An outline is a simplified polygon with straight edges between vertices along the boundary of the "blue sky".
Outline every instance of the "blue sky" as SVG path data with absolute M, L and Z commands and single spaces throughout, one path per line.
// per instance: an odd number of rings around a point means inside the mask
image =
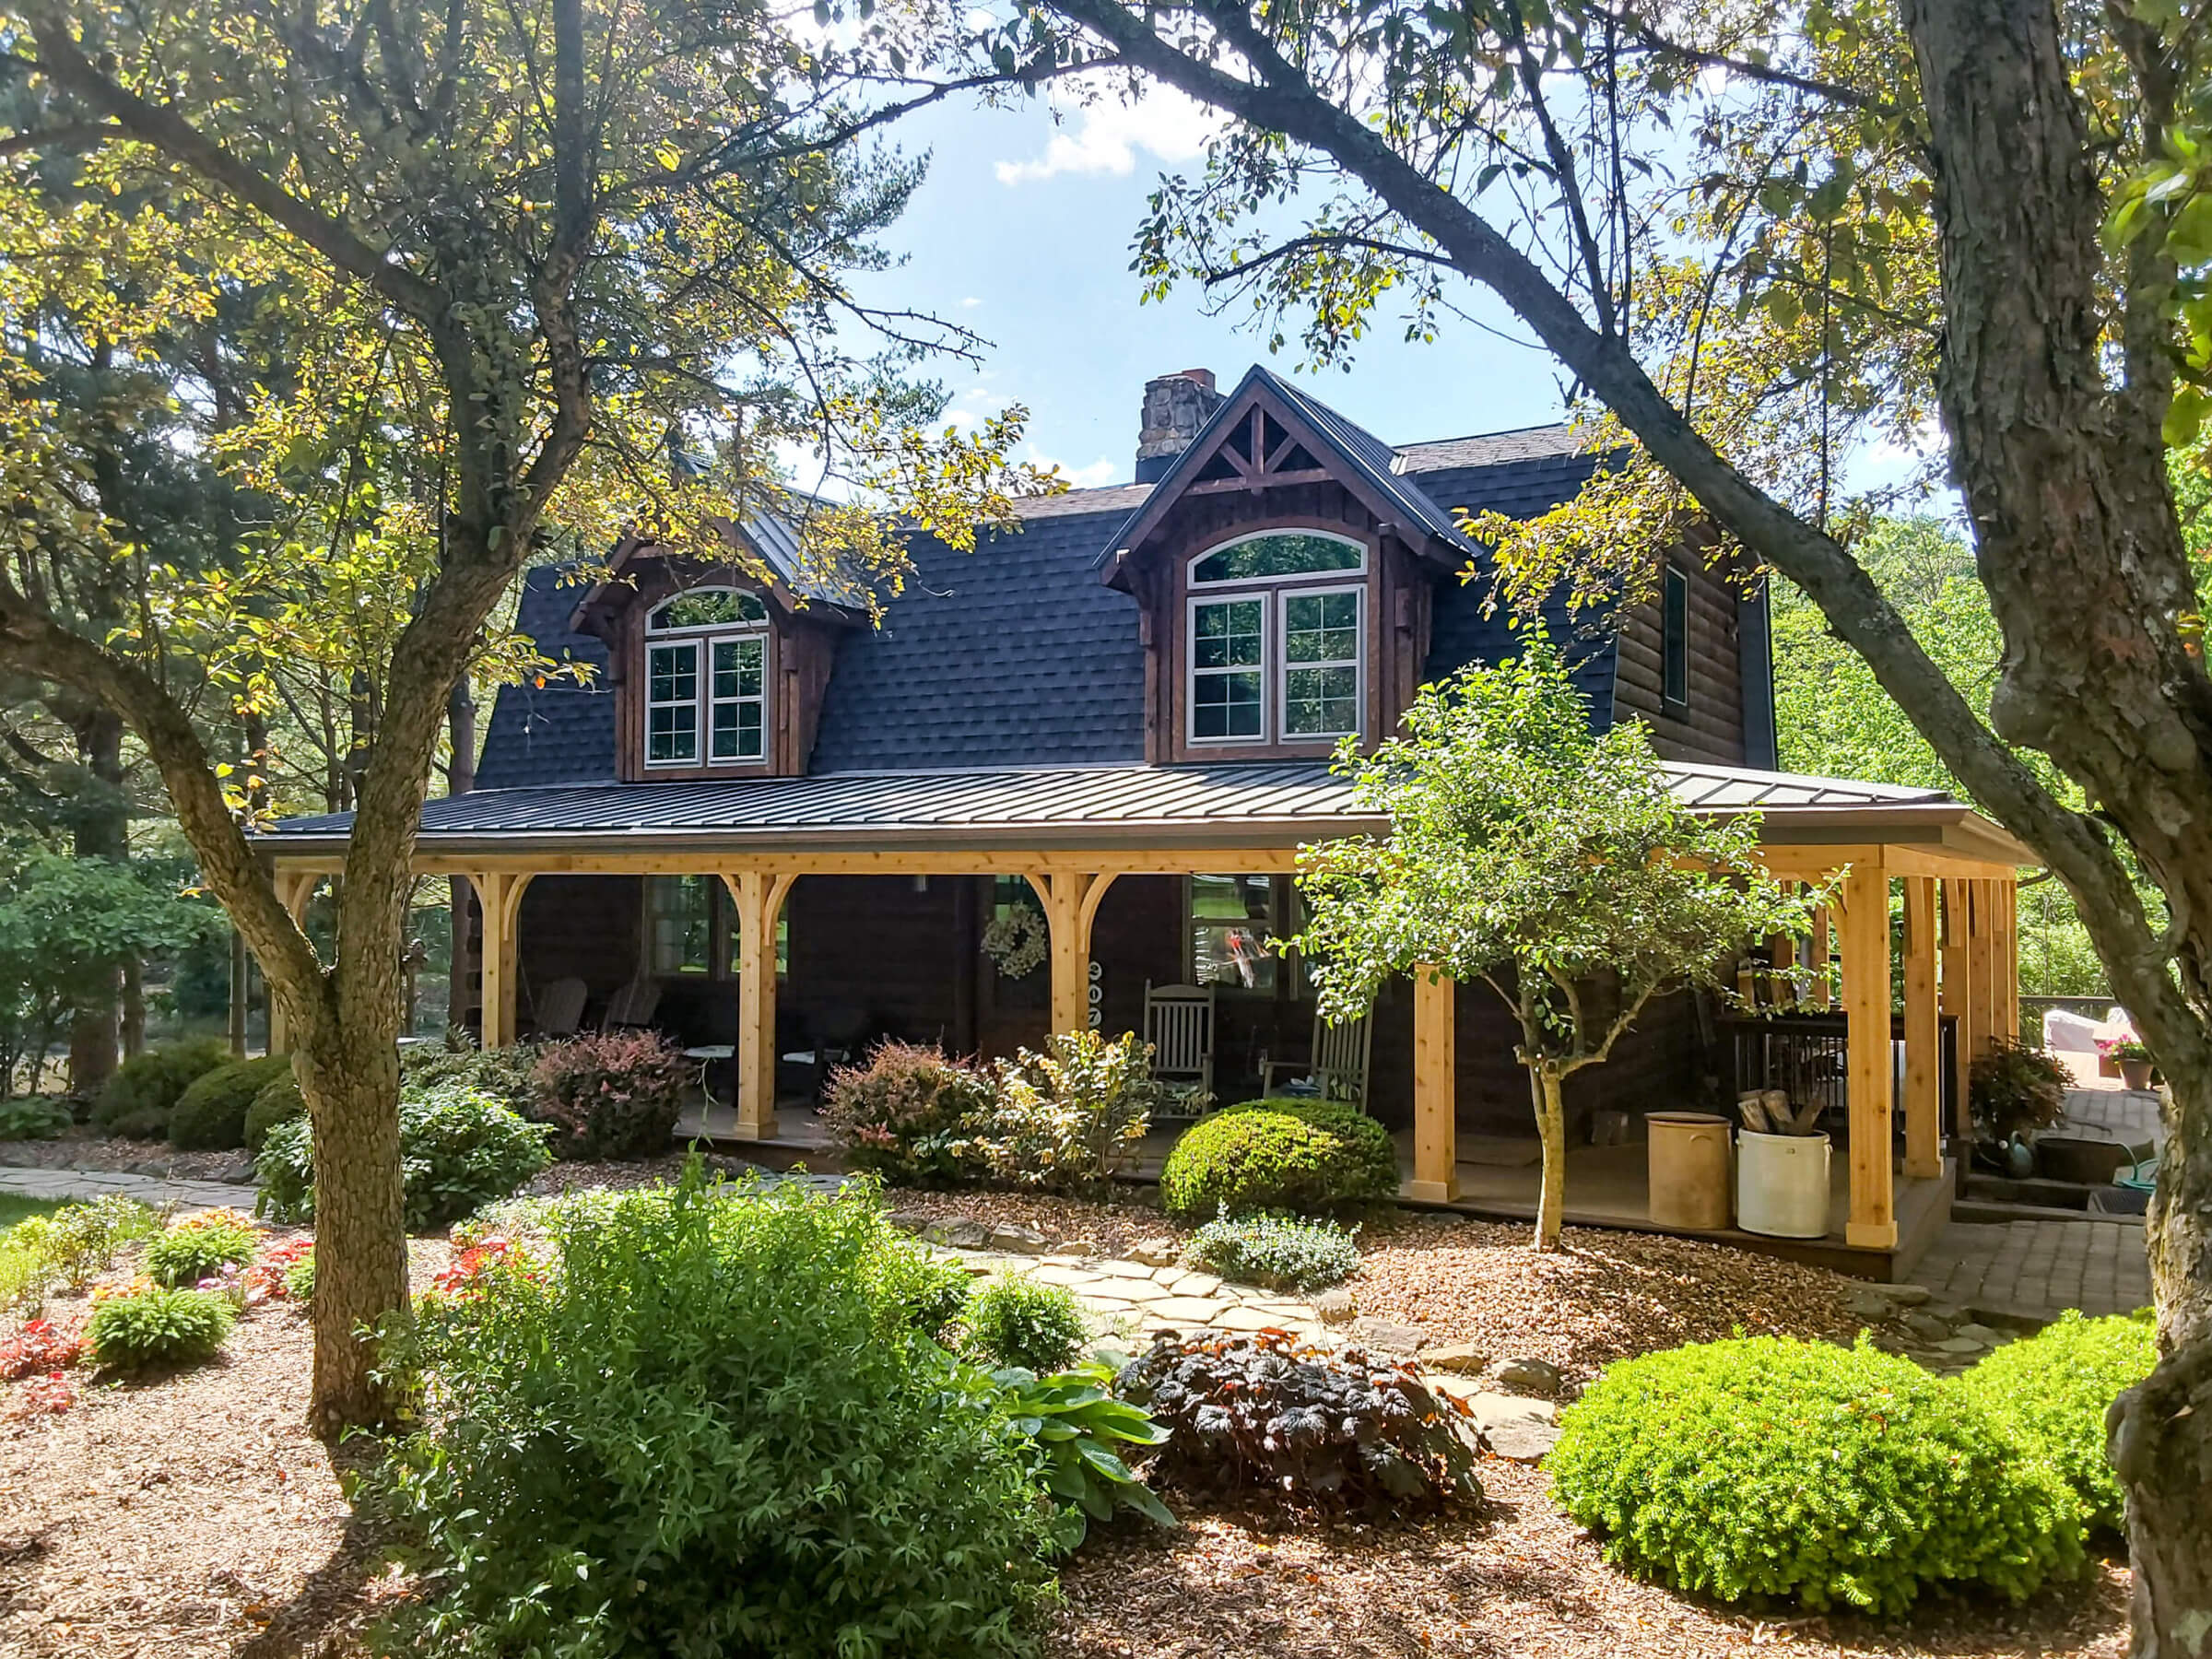
M 1077 486 L 1125 481 L 1132 476 L 1141 385 L 1150 376 L 1197 366 L 1214 370 L 1226 386 L 1257 359 L 1286 374 L 1296 365 L 1295 339 L 1281 356 L 1266 358 L 1265 336 L 1232 315 L 1206 317 L 1195 289 L 1178 288 L 1164 304 L 1139 305 L 1128 243 L 1159 172 L 1195 160 L 1205 119 L 1173 96 L 1155 93 L 1134 109 L 1112 100 L 1069 110 L 1057 126 L 1042 102 L 1010 111 L 942 107 L 901 124 L 901 147 L 932 151 L 931 175 L 885 241 L 905 263 L 860 287 L 865 299 L 934 311 L 976 329 L 994 342 L 980 370 L 947 370 L 953 419 L 965 421 L 1015 400 L 1030 408 L 1030 458 L 1058 463 Z M 1388 316 L 1346 373 L 1331 369 L 1311 381 L 1319 396 L 1393 443 L 1536 424 L 1559 418 L 1562 380 L 1549 356 L 1455 321 L 1435 345 L 1407 346 Z M 1511 322 L 1486 295 L 1479 314 L 1501 327 Z

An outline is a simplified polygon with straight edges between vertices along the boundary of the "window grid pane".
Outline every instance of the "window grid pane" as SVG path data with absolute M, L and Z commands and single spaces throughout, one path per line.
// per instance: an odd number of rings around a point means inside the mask
M 1288 596 L 1285 601 L 1284 726 L 1286 737 L 1324 737 L 1342 735 L 1359 729 L 1359 594 L 1354 592 Z
M 1264 601 L 1253 599 L 1200 606 L 1194 613 L 1193 732 L 1197 739 L 1249 738 L 1262 736 L 1264 721 Z
M 713 661 L 712 697 L 712 754 L 715 760 L 759 759 L 764 753 L 764 640 L 756 637 L 715 641 L 712 646 Z
M 648 880 L 653 971 L 658 974 L 703 973 L 710 971 L 712 933 L 711 877 L 653 877 Z
M 697 709 L 698 683 L 696 649 L 688 645 L 653 647 L 648 655 L 647 760 L 652 761 L 680 761 L 696 759 L 698 751 Z

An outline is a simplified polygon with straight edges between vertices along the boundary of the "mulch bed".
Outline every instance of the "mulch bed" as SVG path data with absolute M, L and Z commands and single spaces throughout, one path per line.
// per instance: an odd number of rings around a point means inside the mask
M 0 1166 L 139 1173 L 184 1180 L 222 1180 L 244 1155 L 235 1150 L 182 1151 L 163 1141 L 107 1138 L 87 1125 L 79 1125 L 60 1137 L 47 1140 L 0 1140 Z
M 1191 1512 L 1180 1531 L 1101 1534 L 1070 1567 L 1045 1647 L 1054 1659 L 1199 1659 L 1199 1655 L 1522 1655 L 1560 1659 L 1700 1659 L 1758 1648 L 1794 1654 L 2060 1655 L 2064 1659 L 2117 1659 L 2125 1651 L 2126 1571 L 2116 1566 L 2020 1606 L 1938 1599 L 1907 1625 L 1724 1610 L 1630 1580 L 1606 1567 L 1593 1543 L 1549 1506 L 1542 1472 L 1486 1456 L 1481 1471 L 1490 1501 L 1479 1515 L 1406 1527 L 1287 1528 L 1228 1513 Z M 249 1313 L 215 1365 L 142 1385 L 79 1382 L 81 1400 L 64 1417 L 14 1417 L 25 1385 L 0 1383 L 0 1652 L 37 1659 L 98 1654 L 143 1659 L 361 1659 L 363 1627 L 407 1585 L 386 1568 L 344 1501 L 333 1453 L 304 1431 L 310 1336 L 301 1313 L 279 1303 Z M 1551 1360 L 1576 1380 L 1620 1354 L 1748 1328 L 1849 1336 L 1848 1281 L 1688 1241 L 1574 1230 L 1560 1258 L 1535 1258 L 1524 1228 L 1410 1221 L 1370 1228 L 1364 1270 L 1351 1286 L 1364 1313 L 1422 1324 L 1433 1335 Z M 891 1206 L 1020 1223 L 1111 1253 L 1142 1238 L 1184 1231 L 1142 1204 L 1092 1205 L 1026 1194 L 889 1193 Z M 441 1240 L 411 1245 L 418 1285 L 447 1259 Z M 674 1161 L 604 1171 L 627 1184 L 669 1173 Z M 592 1184 L 582 1166 L 567 1166 L 561 1185 Z

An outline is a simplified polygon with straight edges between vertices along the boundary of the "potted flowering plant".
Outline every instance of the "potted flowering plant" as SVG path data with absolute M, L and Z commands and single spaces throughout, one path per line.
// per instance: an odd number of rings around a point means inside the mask
M 2148 1047 L 2137 1038 L 2112 1039 L 2100 1044 L 2100 1052 L 2118 1065 L 2124 1086 L 2131 1090 L 2147 1090 L 2152 1087 L 2155 1074 L 2155 1064 Z

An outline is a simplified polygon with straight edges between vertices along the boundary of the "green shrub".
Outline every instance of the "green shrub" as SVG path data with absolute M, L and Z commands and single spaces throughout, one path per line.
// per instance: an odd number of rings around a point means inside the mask
M 1750 1597 L 1793 1598 L 1814 1609 L 1842 1605 L 1895 1616 L 1933 1585 L 1981 1584 L 2016 1600 L 2083 1565 L 2081 1505 L 2045 1461 L 2029 1454 L 1962 1390 L 1932 1378 L 1911 1361 L 1873 1349 L 1763 1337 L 1690 1346 L 1619 1362 L 1561 1414 L 1561 1439 L 1547 1459 L 1555 1500 L 1578 1522 L 1600 1535 L 1607 1559 L 1639 1575 L 1733 1603 Z
M 667 1151 L 687 1086 L 696 1075 L 679 1048 L 661 1034 L 648 1030 L 623 1030 L 586 1035 L 541 1045 L 531 1078 L 531 1096 L 522 1109 L 527 1118 L 554 1126 L 552 1150 L 559 1159 L 587 1160 L 643 1159 Z
M 1046 1589 L 1047 1521 L 992 1385 L 912 1327 L 912 1312 L 888 1288 L 911 1278 L 890 1262 L 912 1253 L 868 1199 L 703 1186 L 695 1163 L 677 1187 L 630 1193 L 606 1206 L 547 1212 L 561 1269 L 548 1276 L 492 1264 L 469 1295 L 431 1303 L 417 1325 L 427 1387 L 425 1430 L 395 1447 L 381 1493 L 410 1536 L 428 1592 L 395 1633 L 407 1651 L 453 1659 L 556 1653 L 606 1659 L 707 1653 L 1003 1655 L 1022 1651 L 1028 1613 Z
M 255 1095 L 243 1121 L 243 1146 L 257 1155 L 265 1144 L 269 1131 L 279 1124 L 306 1117 L 307 1107 L 293 1070 L 288 1066 L 265 1080 Z
M 147 1245 L 142 1263 L 146 1273 L 158 1285 L 168 1288 L 187 1288 L 218 1275 L 226 1265 L 245 1266 L 258 1251 L 263 1234 L 233 1212 L 218 1210 L 175 1221 Z
M 2147 1317 L 2128 1316 L 2088 1319 L 2071 1310 L 2040 1335 L 1999 1348 L 1965 1372 L 1957 1382 L 1995 1419 L 2007 1425 L 2031 1451 L 2046 1458 L 2080 1498 L 2092 1527 L 2117 1531 L 2124 1524 L 2124 1495 L 2107 1456 L 2106 1414 L 2117 1394 L 2146 1378 L 2157 1364 L 2155 1332 Z
M 232 1327 L 236 1312 L 232 1301 L 218 1293 L 193 1289 L 156 1288 L 103 1300 L 93 1310 L 86 1327 L 86 1342 L 100 1366 L 124 1372 L 201 1362 L 215 1356 Z
M 429 1230 L 460 1218 L 484 1204 L 507 1196 L 552 1161 L 546 1148 L 548 1128 L 529 1123 L 494 1096 L 456 1085 L 424 1090 L 403 1089 L 399 1108 L 405 1225 L 412 1232 Z M 288 1223 L 313 1218 L 312 1125 L 305 1117 L 272 1127 L 255 1161 L 261 1187 L 255 1211 Z
M 841 1067 L 830 1077 L 822 1116 L 849 1169 L 878 1172 L 889 1183 L 912 1186 L 946 1186 L 978 1178 L 984 1171 L 981 1154 L 967 1139 L 988 1112 L 993 1097 L 990 1077 L 973 1066 L 948 1058 L 935 1046 L 885 1041 L 870 1051 L 865 1065 Z
M 315 1259 L 311 1250 L 284 1268 L 283 1280 L 284 1291 L 287 1298 L 301 1304 L 312 1303 L 314 1290 L 315 1276 Z
M 261 1089 L 277 1077 L 291 1075 L 290 1056 L 279 1054 L 230 1062 L 201 1075 L 182 1092 L 170 1116 L 169 1139 L 181 1149 L 227 1149 L 246 1146 L 246 1118 Z
M 1014 1058 L 997 1063 L 993 1102 L 973 1142 L 994 1176 L 1018 1185 L 1078 1194 L 1097 1194 L 1132 1159 L 1165 1091 L 1150 1072 L 1151 1047 L 1129 1032 L 1110 1040 L 1099 1032 L 1087 1030 L 1051 1035 L 1041 1054 L 1021 1048 Z
M 159 1217 L 150 1206 L 131 1198 L 112 1194 L 94 1200 L 66 1204 L 44 1219 L 40 1246 L 43 1260 L 70 1289 L 80 1289 L 96 1275 L 105 1270 L 124 1245 L 154 1237 L 162 1230 Z
M 972 1277 L 960 1265 L 917 1255 L 911 1268 L 902 1269 L 902 1281 L 890 1288 L 900 1302 L 911 1310 L 912 1329 L 939 1341 L 947 1341 L 951 1329 L 968 1310 L 972 1295 Z
M 1270 1099 L 1233 1106 L 1199 1121 L 1177 1141 L 1163 1164 L 1160 1184 L 1163 1206 L 1185 1218 L 1274 1210 L 1315 1217 L 1394 1194 L 1397 1187 L 1396 1156 L 1389 1134 L 1379 1122 L 1341 1102 Z
M 211 1038 L 170 1044 L 146 1052 L 124 1063 L 108 1077 L 91 1109 L 91 1123 L 109 1135 L 129 1138 L 159 1138 L 166 1135 L 171 1113 L 185 1089 L 205 1074 L 232 1060 L 228 1045 Z
M 1265 1214 L 1238 1218 L 1221 1214 L 1197 1230 L 1187 1253 L 1192 1264 L 1236 1282 L 1304 1292 L 1339 1283 L 1357 1271 L 1359 1264 L 1354 1228 L 1348 1231 L 1327 1222 L 1317 1223 Z
M 67 1102 L 49 1097 L 29 1096 L 0 1101 L 0 1140 L 40 1140 L 56 1138 L 68 1131 L 75 1122 Z
M 1174 1517 L 1124 1460 L 1123 1447 L 1159 1447 L 1169 1436 L 1143 1409 L 1112 1397 L 1113 1371 L 1104 1363 L 1094 1363 L 1042 1378 L 1022 1369 L 1001 1370 L 994 1378 L 1006 1391 L 1004 1403 L 1011 1427 L 1024 1445 L 1040 1485 L 1058 1502 L 1054 1538 L 1063 1550 L 1072 1551 L 1084 1543 L 1090 1520 L 1107 1521 L 1122 1510 L 1133 1511 L 1163 1526 L 1173 1526 Z
M 535 1045 L 512 1044 L 488 1050 L 406 1047 L 401 1051 L 402 1086 L 418 1093 L 458 1086 L 492 1095 L 517 1111 L 524 1111 L 535 1095 L 533 1077 L 541 1052 Z
M 992 1364 L 1045 1373 L 1061 1371 L 1073 1363 L 1089 1339 L 1089 1324 L 1077 1300 L 1067 1288 L 1012 1276 L 988 1285 L 970 1301 L 965 1318 L 972 1347 Z

